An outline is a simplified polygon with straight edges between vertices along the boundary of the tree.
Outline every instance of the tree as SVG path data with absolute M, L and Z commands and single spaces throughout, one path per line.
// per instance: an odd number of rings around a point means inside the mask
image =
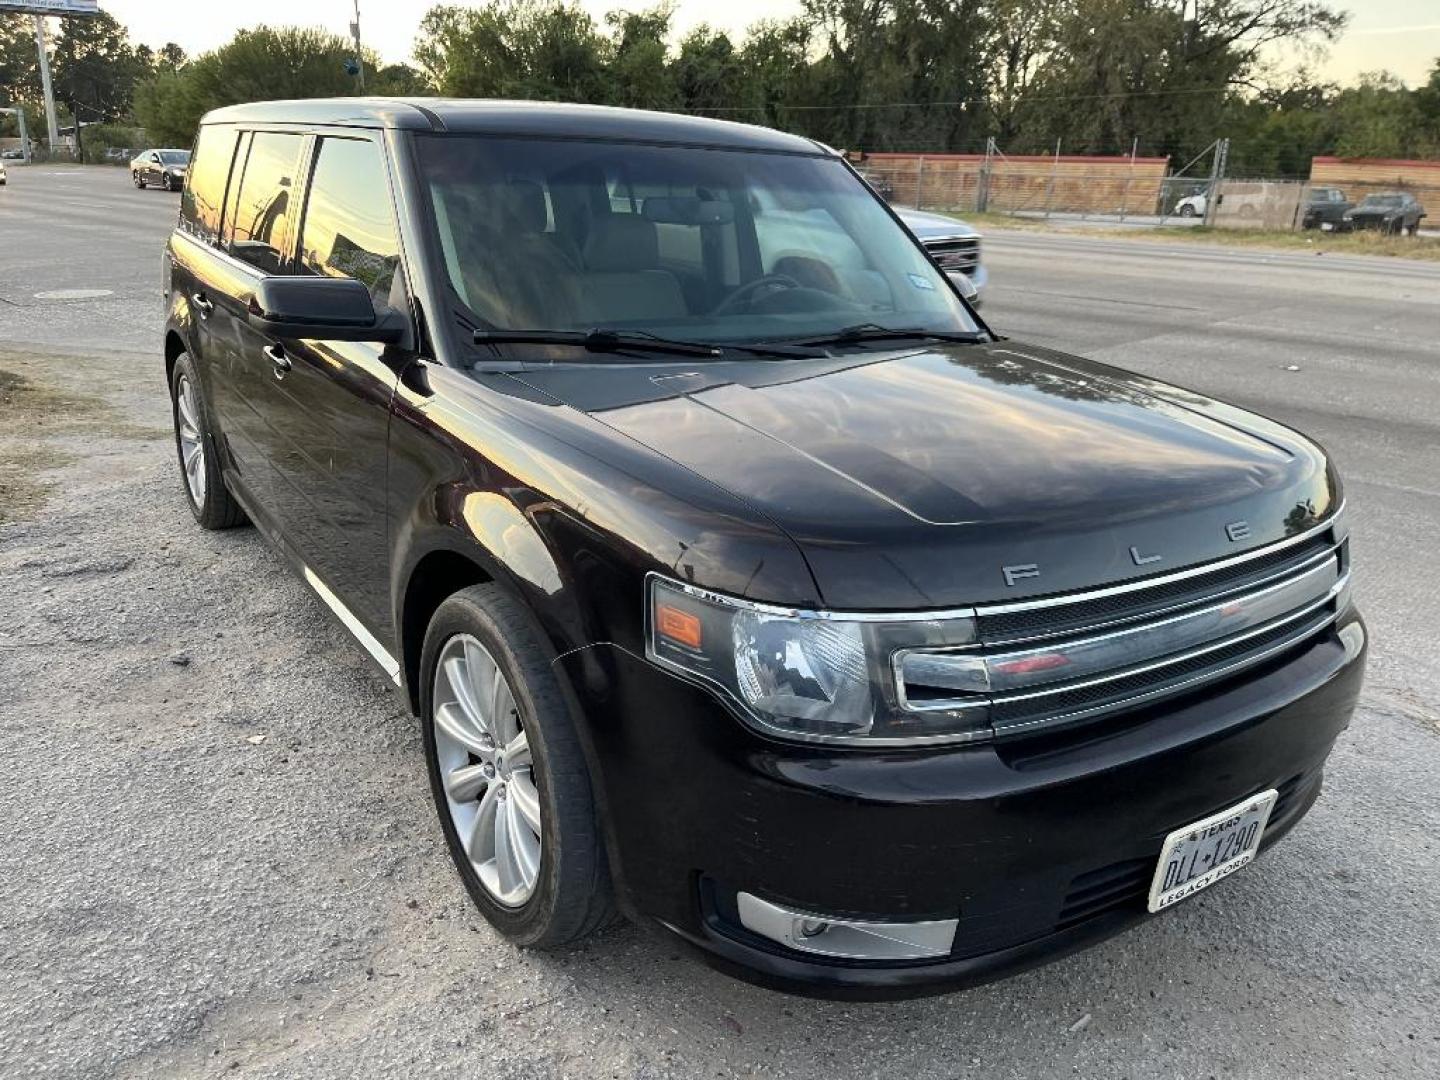
M 1418 151 L 1423 140 L 1423 115 L 1415 97 L 1398 78 L 1386 72 L 1373 72 L 1362 75 L 1358 85 L 1342 90 L 1336 97 L 1333 104 L 1338 129 L 1335 145 L 1338 154 L 1345 157 L 1407 157 Z
M 92 17 L 73 17 L 62 20 L 62 30 L 56 41 L 52 61 L 52 78 L 57 98 L 68 103 L 83 122 L 115 120 L 128 114 L 135 85 L 146 69 L 130 45 L 126 29 L 110 15 L 104 12 Z
M 244 101 L 343 96 L 355 93 L 354 79 L 346 71 L 345 62 L 353 57 L 353 44 L 346 38 L 314 29 L 261 27 L 239 32 L 227 45 L 174 69 L 164 67 L 135 89 L 134 115 L 156 141 L 176 145 L 190 145 L 201 117 L 212 109 Z M 418 73 L 401 65 L 382 66 L 377 54 L 366 51 L 366 69 L 379 72 L 376 89 L 380 93 L 410 93 L 419 82 Z
M 492 0 L 480 9 L 443 5 L 432 8 L 422 19 L 414 54 L 429 82 L 441 95 L 499 97 L 595 102 L 607 100 L 612 93 L 605 77 L 606 43 L 588 14 L 581 7 L 556 0 Z
M 160 49 L 156 59 L 157 64 L 161 64 L 173 74 L 177 74 L 181 68 L 185 66 L 188 61 L 188 55 L 182 47 L 173 42 L 168 42 Z
M 678 54 L 670 65 L 681 108 L 688 112 L 732 113 L 740 105 L 742 85 L 748 74 L 734 45 L 726 34 L 701 25 L 690 32 L 681 42 Z
M 6 13 L 0 15 L 0 105 L 12 105 L 17 102 L 35 101 L 40 97 L 41 91 L 32 18 L 25 15 Z
M 608 103 L 628 107 L 663 110 L 674 109 L 681 102 L 673 71 L 669 64 L 666 40 L 670 30 L 672 8 L 663 5 L 646 12 L 611 11 L 606 17 L 612 41 L 606 63 L 609 87 Z

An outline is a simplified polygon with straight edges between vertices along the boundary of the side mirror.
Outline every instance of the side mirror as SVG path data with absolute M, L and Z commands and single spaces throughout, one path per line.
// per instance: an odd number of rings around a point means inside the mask
M 262 278 L 249 303 L 247 317 L 249 324 L 261 333 L 276 338 L 366 342 L 397 344 L 404 336 L 404 320 L 400 316 L 378 317 L 368 288 L 356 279 L 310 276 L 284 276 Z
M 978 304 L 978 290 L 969 277 L 962 273 L 947 273 L 948 278 L 963 298 L 974 306 Z

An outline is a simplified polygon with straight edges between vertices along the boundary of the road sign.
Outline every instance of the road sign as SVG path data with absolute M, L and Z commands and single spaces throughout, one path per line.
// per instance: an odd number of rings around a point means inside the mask
M 99 15 L 98 0 L 0 0 L 0 12 L 16 12 L 29 14 L 55 16 Z

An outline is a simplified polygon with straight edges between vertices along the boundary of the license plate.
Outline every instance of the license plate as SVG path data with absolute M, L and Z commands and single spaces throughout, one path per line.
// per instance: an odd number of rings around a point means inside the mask
M 1321 230 L 1326 232 L 1333 231 L 1335 227 L 1333 223 L 1329 222 L 1322 222 L 1320 226 Z
M 1170 833 L 1164 843 L 1149 893 L 1148 908 L 1151 913 L 1165 909 L 1241 869 L 1255 858 L 1267 822 L 1279 794 L 1272 789 L 1257 794 L 1228 809 Z

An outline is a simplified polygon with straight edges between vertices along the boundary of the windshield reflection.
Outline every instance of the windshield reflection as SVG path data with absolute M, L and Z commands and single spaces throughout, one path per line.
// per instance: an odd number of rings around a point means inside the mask
M 978 329 L 961 300 L 919 247 L 843 163 L 825 154 L 806 155 L 549 140 L 421 136 L 417 141 L 435 241 L 452 292 L 457 323 L 461 329 L 640 332 L 677 340 L 728 343 L 820 338 L 860 324 L 962 334 Z

